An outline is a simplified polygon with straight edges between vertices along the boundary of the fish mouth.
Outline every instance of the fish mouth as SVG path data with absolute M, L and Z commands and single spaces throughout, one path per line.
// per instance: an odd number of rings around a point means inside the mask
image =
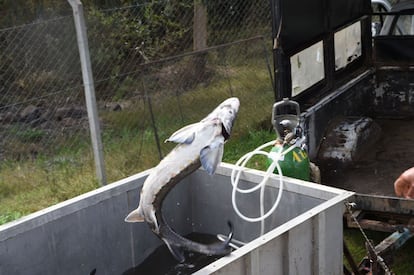
M 223 123 L 222 125 L 222 134 L 225 140 L 228 140 L 230 137 L 230 133 L 227 131 L 225 126 L 224 125 Z
M 231 97 L 233 98 L 229 98 L 226 100 L 221 104 L 221 108 L 227 109 L 231 113 L 230 117 L 226 116 L 222 122 L 223 122 L 222 133 L 226 141 L 229 138 L 231 133 L 234 122 L 237 116 L 240 105 L 240 100 L 236 97 Z

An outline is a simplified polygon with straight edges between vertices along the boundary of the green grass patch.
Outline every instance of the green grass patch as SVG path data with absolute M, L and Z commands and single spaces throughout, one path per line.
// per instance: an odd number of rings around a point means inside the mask
M 272 140 L 276 139 L 275 132 L 267 130 L 258 130 L 249 132 L 235 140 L 230 139 L 226 144 L 225 147 L 223 159 L 224 162 L 234 163 L 237 162 L 240 157 L 249 152 L 255 149 L 259 146 Z M 248 163 L 247 167 L 262 170 L 266 170 L 266 161 L 267 159 L 263 156 L 254 156 Z M 267 149 L 270 151 L 270 148 Z
M 414 266 L 412 262 L 414 258 L 414 250 L 412 249 L 414 246 L 414 238 L 412 238 L 404 244 L 401 248 L 397 250 L 394 254 L 393 260 L 385 259 L 386 263 L 391 269 L 391 271 L 398 275 L 405 275 L 414 274 Z M 357 265 L 359 264 L 361 260 L 365 257 L 367 252 L 365 246 L 365 239 L 359 229 L 344 229 L 344 240 L 352 254 L 353 258 Z M 364 231 L 368 238 L 372 241 L 374 246 L 378 245 L 381 241 L 388 237 L 391 233 L 380 232 L 375 231 L 366 230 Z M 344 262 L 350 271 L 351 270 L 348 262 L 344 257 Z
M 24 216 L 24 214 L 20 212 L 6 212 L 1 214 L 0 215 L 0 224 L 4 224 L 17 219 L 23 216 Z

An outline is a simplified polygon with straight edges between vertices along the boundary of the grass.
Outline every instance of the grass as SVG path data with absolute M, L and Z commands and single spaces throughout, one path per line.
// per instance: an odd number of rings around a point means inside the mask
M 414 266 L 412 262 L 413 256 L 414 238 L 412 238 L 407 242 L 399 249 L 394 253 L 394 262 L 385 262 L 391 267 L 391 271 L 398 275 L 407 275 L 414 274 Z M 346 243 L 352 254 L 353 258 L 357 265 L 363 258 L 366 254 L 365 244 L 365 240 L 361 232 L 357 229 L 346 229 L 344 232 L 344 239 Z M 379 244 L 383 240 L 391 234 L 382 232 L 366 230 L 365 233 L 369 239 L 373 242 L 374 246 Z M 349 267 L 349 265 L 344 259 L 344 263 Z
M 4 223 L 55 204 L 99 187 L 94 175 L 91 171 L 92 169 L 91 157 L 87 157 L 84 162 L 73 159 L 63 159 L 57 158 L 50 160 L 44 160 L 28 161 L 15 165 L 10 163 L 2 164 L 0 178 L 0 223 Z

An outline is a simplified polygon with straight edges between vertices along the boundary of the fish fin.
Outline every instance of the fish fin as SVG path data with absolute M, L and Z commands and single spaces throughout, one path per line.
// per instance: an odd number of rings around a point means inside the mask
M 185 260 L 184 252 L 182 248 L 182 247 L 175 245 L 171 243 L 170 243 L 168 239 L 163 238 L 162 240 L 164 241 L 171 253 L 178 262 L 183 263 Z
M 143 215 L 140 207 L 138 207 L 138 208 L 129 213 L 127 217 L 125 218 L 125 222 L 131 222 L 129 223 L 136 222 L 142 222 L 144 221 L 144 217 Z
M 178 130 L 171 135 L 165 142 L 171 142 L 180 143 L 191 144 L 193 141 L 195 137 L 196 127 L 198 127 L 199 123 L 195 123 L 186 126 Z
M 210 175 L 214 174 L 217 167 L 221 162 L 223 154 L 224 141 L 224 137 L 220 136 L 215 139 L 214 140 L 211 144 L 203 148 L 200 152 L 200 161 L 202 166 Z

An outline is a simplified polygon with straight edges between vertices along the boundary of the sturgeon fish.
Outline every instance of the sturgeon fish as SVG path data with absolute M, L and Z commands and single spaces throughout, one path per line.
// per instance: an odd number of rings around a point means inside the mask
M 154 233 L 165 243 L 174 257 L 181 263 L 185 261 L 184 251 L 191 251 L 209 255 L 221 256 L 229 254 L 231 250 L 229 243 L 233 235 L 231 223 L 229 221 L 230 233 L 226 241 L 207 245 L 198 243 L 185 238 L 174 231 L 166 222 L 162 213 L 162 204 L 166 196 L 172 188 L 184 178 L 202 166 L 210 175 L 214 173 L 222 158 L 224 144 L 229 137 L 240 106 L 238 98 L 232 97 L 223 102 L 206 117 L 199 122 L 186 126 L 172 134 L 166 141 L 179 143 L 151 172 L 145 181 L 141 190 L 139 206 L 128 215 L 125 219 L 126 222 L 146 222 Z

